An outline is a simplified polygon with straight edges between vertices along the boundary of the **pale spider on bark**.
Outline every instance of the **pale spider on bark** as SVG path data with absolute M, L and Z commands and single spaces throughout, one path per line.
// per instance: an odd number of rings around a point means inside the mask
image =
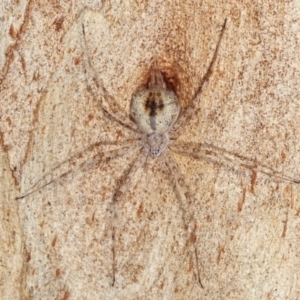
M 268 167 L 251 160 L 212 145 L 188 142 L 179 142 L 180 131 L 195 112 L 200 100 L 200 96 L 210 77 L 225 30 L 227 20 L 225 18 L 214 53 L 202 81 L 193 98 L 185 109 L 180 110 L 180 104 L 175 92 L 167 87 L 167 83 L 156 61 L 152 65 L 147 88 L 140 90 L 132 96 L 130 108 L 130 118 L 126 118 L 120 110 L 109 111 L 106 107 L 109 97 L 93 69 L 89 55 L 84 50 L 84 65 L 88 87 L 95 101 L 99 103 L 106 116 L 135 133 L 139 133 L 140 137 L 135 142 L 132 138 L 115 150 L 105 152 L 100 151 L 91 159 L 97 165 L 121 156 L 130 151 L 136 152 L 137 156 L 125 169 L 116 181 L 116 185 L 112 200 L 113 219 L 112 224 L 112 286 L 115 282 L 117 269 L 116 262 L 115 240 L 117 227 L 115 221 L 117 217 L 115 208 L 117 199 L 128 190 L 129 175 L 135 172 L 148 158 L 159 159 L 161 165 L 166 171 L 177 196 L 179 203 L 183 210 L 184 222 L 188 233 L 186 241 L 187 245 L 192 251 L 195 275 L 200 286 L 203 287 L 200 279 L 200 275 L 197 250 L 195 245 L 196 239 L 196 223 L 190 205 L 190 195 L 171 152 L 182 155 L 204 160 L 222 165 L 237 166 L 252 171 L 252 181 L 255 180 L 258 171 L 270 177 L 298 184 L 299 181 L 284 175 Z M 57 178 L 52 178 L 51 172 L 44 177 L 17 199 L 21 199 L 40 190 L 46 186 L 73 172 L 75 168 L 83 169 L 87 168 L 91 160 L 78 163 L 80 154 L 75 155 L 59 165 L 57 169 L 66 163 L 72 167 Z M 83 151 L 92 151 L 104 143 L 96 143 Z M 82 25 L 82 40 L 86 48 L 86 38 L 84 25 Z

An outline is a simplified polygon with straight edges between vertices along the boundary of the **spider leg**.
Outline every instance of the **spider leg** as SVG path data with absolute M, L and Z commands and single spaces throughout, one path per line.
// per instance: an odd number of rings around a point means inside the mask
M 128 191 L 130 187 L 131 177 L 142 165 L 144 162 L 142 158 L 143 156 L 141 151 L 138 156 L 128 165 L 116 181 L 116 187 L 112 199 L 112 222 L 111 226 L 112 236 L 112 257 L 113 261 L 112 266 L 112 286 L 114 286 L 116 279 L 116 252 L 115 248 L 116 242 L 116 230 L 118 217 L 117 215 L 117 211 L 116 207 L 118 199 Z
M 101 108 L 109 118 L 120 125 L 124 126 L 132 131 L 137 132 L 137 127 L 135 123 L 128 118 L 122 114 L 121 110 L 113 100 L 111 96 L 109 96 L 101 81 L 97 76 L 92 66 L 91 60 L 86 50 L 83 53 L 83 63 L 85 71 L 88 88 L 92 95 L 95 101 L 99 104 Z M 82 42 L 87 50 L 86 41 L 85 28 L 82 23 Z M 108 103 L 113 103 L 115 104 L 111 107 L 108 106 Z
M 300 179 L 296 179 L 290 176 L 282 174 L 274 169 L 256 161 L 250 159 L 229 151 L 223 148 L 214 146 L 210 144 L 205 143 L 203 144 L 199 143 L 185 142 L 187 143 L 180 142 L 176 142 L 169 147 L 174 151 L 182 155 L 196 157 L 194 158 L 200 159 L 207 160 L 205 161 L 216 163 L 223 166 L 229 166 L 232 170 L 236 167 L 241 168 L 252 171 L 252 179 L 251 181 L 252 187 L 255 183 L 258 172 L 268 176 L 270 178 L 278 179 L 289 183 L 296 184 L 300 184 Z
M 99 152 L 99 146 L 117 145 L 116 142 L 109 143 L 98 142 L 90 146 L 84 150 L 80 152 L 75 154 L 71 157 L 61 163 L 46 174 L 40 179 L 31 187 L 23 194 L 17 197 L 16 196 L 16 200 L 22 199 L 34 193 L 39 191 L 45 187 L 60 180 L 61 179 L 66 177 L 77 170 L 80 169 L 84 171 L 89 168 L 97 166 L 102 163 L 109 160 L 114 159 L 125 154 L 129 152 L 135 152 L 139 150 L 134 140 L 128 140 L 120 147 L 116 149 L 112 150 L 103 150 Z
M 196 273 L 195 275 L 200 286 L 204 288 L 202 284 L 200 275 L 198 255 L 196 246 L 195 241 L 196 243 L 196 236 L 195 231 L 197 227 L 196 221 L 193 213 L 190 208 L 192 204 L 191 201 L 191 194 L 189 191 L 189 189 L 185 183 L 183 177 L 180 172 L 178 166 L 170 152 L 169 151 L 168 155 L 164 155 L 165 160 L 164 161 L 165 166 L 168 173 L 168 177 L 173 187 L 177 197 L 179 201 L 180 206 L 183 212 L 183 219 L 185 227 L 188 231 L 189 237 L 187 241 L 187 245 L 188 247 L 192 246 L 194 254 L 194 264 L 196 269 Z
M 180 135 L 179 128 L 184 127 L 183 125 L 190 120 L 191 116 L 195 113 L 195 110 L 199 103 L 202 92 L 206 86 L 209 79 L 212 73 L 212 69 L 216 60 L 218 53 L 220 45 L 226 26 L 227 19 L 225 19 L 220 34 L 218 42 L 215 49 L 214 54 L 211 60 L 208 68 L 204 76 L 200 85 L 196 91 L 195 95 L 192 100 L 185 109 L 176 122 L 173 126 L 170 132 L 171 139 L 175 138 L 175 139 Z

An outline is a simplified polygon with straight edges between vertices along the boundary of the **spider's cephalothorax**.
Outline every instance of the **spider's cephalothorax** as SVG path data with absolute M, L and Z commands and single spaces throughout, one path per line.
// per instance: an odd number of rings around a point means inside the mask
M 180 107 L 175 92 L 166 88 L 166 84 L 160 71 L 155 65 L 151 73 L 147 89 L 142 90 L 132 96 L 131 108 L 130 112 L 132 117 L 140 130 L 143 134 L 142 142 L 143 144 L 143 149 L 148 152 L 154 157 L 158 156 L 165 150 L 166 150 L 169 143 L 169 137 L 168 132 L 177 119 L 180 111 Z

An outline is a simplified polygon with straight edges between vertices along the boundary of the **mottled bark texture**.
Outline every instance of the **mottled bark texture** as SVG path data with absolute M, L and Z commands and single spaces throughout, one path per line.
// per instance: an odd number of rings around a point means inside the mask
M 300 257 L 299 233 L 300 228 L 299 207 L 300 185 L 265 175 L 234 163 L 201 159 L 196 155 L 185 156 L 172 154 L 180 172 L 175 174 L 157 159 L 147 158 L 132 147 L 119 151 L 113 150 L 126 144 L 126 140 L 138 136 L 109 117 L 88 88 L 84 63 L 84 52 L 88 54 L 98 81 L 102 104 L 108 112 L 129 117 L 131 95 L 147 82 L 151 66 L 155 60 L 178 96 L 182 111 L 186 108 L 194 96 L 209 65 L 225 18 L 227 24 L 213 71 L 190 121 L 182 127 L 179 140 L 196 144 L 207 143 L 239 155 L 239 160 L 249 159 L 253 167 L 265 165 L 284 175 L 300 179 L 300 112 L 299 1 L 132 1 L 4 1 L 0 3 L 1 43 L 0 129 L 4 163 L 1 181 L 1 234 L 0 299 L 203 299 L 300 299 L 299 281 Z M 22 195 L 46 174 L 53 183 L 15 202 L 15 195 Z M 184 208 L 194 215 L 196 224 L 188 234 L 189 217 Z M 78 164 L 98 153 L 98 157 L 78 168 Z M 129 172 L 132 162 L 139 157 L 139 163 Z M 198 255 L 198 265 L 192 255 L 194 246 Z M 203 287 L 195 280 L 198 269 Z M 82 24 L 86 32 L 86 45 L 82 38 Z M 174 178 L 182 178 L 175 189 Z M 114 243 L 112 237 L 112 226 L 116 228 Z M 68 176 L 59 176 L 72 169 Z M 98 141 L 98 147 L 88 148 Z M 111 285 L 114 272 L 116 281 Z

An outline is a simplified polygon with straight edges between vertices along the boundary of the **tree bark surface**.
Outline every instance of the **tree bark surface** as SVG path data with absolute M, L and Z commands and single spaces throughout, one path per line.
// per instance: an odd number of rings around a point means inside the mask
M 264 166 L 290 178 L 300 179 L 300 112 L 299 1 L 90 1 L 20 1 L 1 2 L 0 99 L 0 128 L 5 170 L 1 178 L 1 227 L 0 299 L 179 299 L 300 299 L 299 184 L 254 171 Z M 127 140 L 139 136 L 113 120 L 100 106 L 101 100 L 113 114 L 121 113 L 129 119 L 131 95 L 147 82 L 151 66 L 155 61 L 178 96 L 182 112 L 193 99 L 211 60 L 226 17 L 227 23 L 211 76 L 189 121 L 182 127 L 179 141 L 197 144 L 210 143 L 222 154 L 231 153 L 237 156 L 231 163 L 225 159 L 215 162 L 197 157 L 196 149 L 188 156 L 172 153 L 179 171 L 172 175 L 160 158 L 153 159 L 130 148 L 121 156 L 108 159 L 92 159 L 98 152 L 114 153 L 114 149 L 124 146 Z M 94 97 L 87 85 L 84 59 L 88 55 L 103 97 Z M 17 201 L 15 195 L 23 195 L 46 175 L 52 183 Z M 190 236 L 187 229 L 191 213 L 195 219 L 194 235 Z M 120 177 L 134 160 L 138 162 L 128 176 Z M 182 179 L 177 189 L 173 186 L 175 174 Z M 90 150 L 90 146 L 98 142 L 100 147 Z M 198 262 L 194 257 L 194 246 L 198 255 Z M 199 270 L 201 285 L 196 281 Z M 112 239 L 113 225 L 116 236 Z M 71 169 L 67 176 L 60 176 Z M 86 43 L 83 37 L 84 26 Z

